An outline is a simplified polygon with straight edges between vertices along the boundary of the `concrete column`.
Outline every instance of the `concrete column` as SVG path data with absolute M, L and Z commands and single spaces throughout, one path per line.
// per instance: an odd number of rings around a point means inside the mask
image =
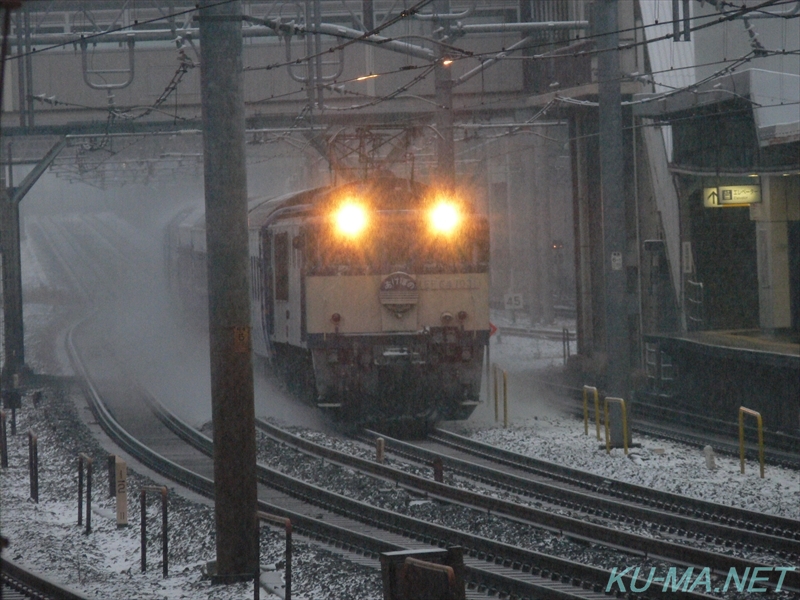
M 605 348 L 608 357 L 605 388 L 610 395 L 626 397 L 629 391 L 630 359 L 630 347 L 626 287 L 625 255 L 627 250 L 625 188 L 623 180 L 624 158 L 619 57 L 617 50 L 619 44 L 618 9 L 618 0 L 600 0 L 594 3 L 596 32 L 598 36 L 598 49 L 603 50 L 598 57 L 599 115 L 600 166 L 602 198 L 603 253 L 605 326 Z
M 0 242 L 2 242 L 2 273 L 4 332 L 4 348 L 5 358 L 2 369 L 2 384 L 4 389 L 8 389 L 15 375 L 22 373 L 25 364 L 21 266 L 19 205 L 11 195 L 11 190 L 5 188 L 5 182 L 0 179 Z
M 576 282 L 576 307 L 577 353 L 588 356 L 594 353 L 596 336 L 595 326 L 594 301 L 592 293 L 592 261 L 590 224 L 592 224 L 590 206 L 590 191 L 598 186 L 591 179 L 597 172 L 588 168 L 590 150 L 588 145 L 595 137 L 585 135 L 588 129 L 584 115 L 573 113 L 570 118 L 569 125 L 570 150 L 572 166 L 573 196 L 573 223 L 575 244 L 574 267 Z
M 491 259 L 491 302 L 502 302 L 503 296 L 508 291 L 512 284 L 510 275 L 511 269 L 510 258 L 511 254 L 509 230 L 509 206 L 508 171 L 506 163 L 508 152 L 508 139 L 497 152 L 501 157 L 493 156 L 486 157 L 489 204 Z
M 241 2 L 222 3 L 205 0 L 200 9 L 201 72 L 207 253 L 212 411 L 214 435 L 214 465 L 217 580 L 228 581 L 251 578 L 258 565 L 256 451 L 250 316 L 246 164 L 244 136 L 245 128 L 242 64 Z
M 374 15 L 374 6 L 373 0 L 362 0 L 363 25 L 366 31 L 370 31 L 375 28 Z M 376 69 L 375 65 L 374 48 L 373 44 L 364 44 L 365 54 L 365 74 L 369 74 L 374 73 Z M 375 81 L 373 78 L 366 81 L 366 91 L 369 96 L 375 96 L 376 92 Z
M 555 163 L 544 138 L 536 137 L 532 140 L 534 147 L 533 158 L 534 176 L 531 190 L 535 190 L 532 220 L 536 231 L 534 238 L 532 257 L 536 257 L 537 268 L 536 272 L 537 280 L 536 284 L 540 309 L 539 320 L 546 325 L 552 324 L 554 320 L 554 312 L 551 281 L 553 251 L 551 247 L 552 237 L 552 228 L 551 209 L 552 196 L 557 188 L 555 174 Z
M 759 291 L 759 324 L 762 329 L 771 330 L 791 327 L 791 310 L 788 231 L 787 221 L 792 217 L 797 221 L 800 202 L 798 194 L 797 178 L 779 176 L 764 176 L 762 182 L 762 202 L 751 206 L 751 219 L 756 221 L 757 262 Z
M 454 146 L 452 93 L 453 83 L 450 67 L 444 63 L 446 52 L 444 46 L 437 44 L 436 49 L 437 60 L 434 66 L 435 94 L 437 108 L 436 112 L 437 146 L 437 166 L 438 184 L 451 191 L 455 186 L 455 159 Z M 450 20 L 434 18 L 433 22 L 436 38 L 449 42 L 450 26 Z M 446 15 L 450 13 L 450 0 L 434 0 L 434 13 L 438 15 Z
M 539 311 L 537 297 L 537 268 L 534 242 L 537 237 L 532 217 L 534 198 L 532 191 L 530 166 L 533 162 L 533 153 L 525 146 L 528 141 L 520 136 L 508 139 L 509 152 L 508 157 L 508 230 L 510 255 L 509 260 L 510 279 L 508 293 L 523 293 L 524 309 L 535 320 Z

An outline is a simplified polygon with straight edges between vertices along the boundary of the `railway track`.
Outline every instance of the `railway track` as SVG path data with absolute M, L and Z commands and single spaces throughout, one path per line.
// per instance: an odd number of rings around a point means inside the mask
M 635 401 L 631 405 L 631 431 L 700 448 L 711 444 L 715 452 L 735 457 L 739 457 L 738 424 L 711 419 L 689 412 L 661 407 Z M 797 470 L 800 469 L 800 437 L 769 431 L 764 431 L 764 457 L 766 463 Z M 747 426 L 745 432 L 745 452 L 748 460 L 759 460 L 758 446 L 753 440 L 757 439 L 756 429 Z M 581 390 L 570 388 L 570 392 L 577 398 L 581 395 Z M 582 408 L 576 405 L 575 414 L 582 418 Z M 698 426 L 688 428 L 686 423 L 694 423 Z M 594 418 L 592 407 L 589 415 Z
M 570 332 L 565 328 L 560 331 L 556 329 L 548 328 L 529 328 L 502 326 L 498 328 L 498 332 L 501 336 L 518 337 L 540 339 L 544 339 L 554 341 L 564 341 L 568 340 L 572 342 L 576 341 L 576 335 L 574 331 Z
M 415 519 L 354 501 L 259 465 L 259 509 L 292 519 L 296 529 L 311 538 L 321 540 L 375 560 L 382 551 L 459 545 L 465 549 L 465 562 L 471 597 L 484 593 L 523 598 L 601 598 L 611 575 L 609 571 L 506 544 Z M 128 380 L 123 368 L 106 349 L 90 351 L 92 364 L 85 364 L 70 335 L 70 356 L 76 371 L 82 375 L 99 420 L 112 438 L 127 451 L 155 470 L 194 490 L 206 495 L 213 494 L 211 451 L 211 441 L 161 408 L 157 402 Z M 653 587 L 641 598 L 666 596 L 660 589 Z M 708 598 L 703 594 L 684 592 L 685 598 Z M 620 579 L 630 588 L 631 578 L 623 575 Z
M 727 454 L 738 456 L 738 423 L 722 421 L 657 404 L 654 399 L 637 399 L 634 410 L 635 423 L 638 430 L 651 435 L 671 438 L 681 442 L 699 446 L 703 443 L 713 443 L 714 447 Z M 772 464 L 800 470 L 800 436 L 768 430 L 764 432 L 765 450 L 765 460 Z M 746 447 L 748 458 L 758 460 L 756 440 L 758 431 L 748 424 L 745 429 Z M 683 428 L 677 428 L 673 425 L 687 422 L 696 424 L 693 429 L 702 433 L 698 434 Z M 669 397 L 659 397 L 666 404 L 671 401 Z
M 467 549 L 466 573 L 472 598 L 488 593 L 521 598 L 600 598 L 610 575 L 608 571 L 453 530 L 360 503 L 297 480 L 261 465 L 259 469 L 259 509 L 269 513 L 290 518 L 296 532 L 372 559 L 376 565 L 379 554 L 386 551 L 460 545 Z M 97 419 L 115 442 L 147 466 L 182 485 L 207 496 L 213 495 L 211 441 L 159 408 L 157 403 L 127 378 L 122 367 L 106 344 L 90 344 L 85 340 L 75 343 L 82 333 L 73 331 L 68 337 L 70 362 L 83 380 Z M 82 239 L 72 238 L 60 223 L 49 223 L 47 228 L 53 255 L 78 267 L 66 270 L 73 285 L 85 291 L 85 280 L 103 283 L 108 273 L 100 269 L 81 269 L 87 263 L 79 258 L 88 246 L 102 249 L 105 244 L 92 239 L 92 230 Z M 631 577 L 624 576 L 619 579 L 629 586 Z M 64 256 L 78 256 L 76 260 L 64 260 Z
M 800 555 L 800 522 L 680 497 L 609 480 L 585 472 L 560 468 L 556 465 L 505 452 L 444 432 L 432 436 L 439 443 L 420 446 L 384 437 L 386 447 L 392 454 L 414 462 L 416 472 L 430 472 L 430 466 L 439 458 L 451 477 L 450 486 L 400 468 L 387 466 L 300 438 L 264 422 L 258 422 L 259 428 L 269 436 L 295 448 L 401 485 L 421 494 L 472 507 L 596 543 L 601 543 L 696 566 L 710 566 L 715 569 L 742 568 L 755 563 L 749 559 L 731 557 L 734 550 L 753 556 L 772 555 L 783 564 L 796 564 Z M 514 497 L 514 501 L 504 501 L 497 496 L 499 489 Z M 698 546 L 716 545 L 720 551 L 708 551 Z M 791 585 L 797 586 L 799 580 L 794 574 Z M 631 533 L 628 529 L 640 530 L 640 534 Z
M 716 452 L 737 457 L 739 456 L 738 431 L 738 423 L 722 421 L 687 411 L 661 406 L 650 400 L 645 401 L 638 399 L 628 404 L 630 428 L 632 432 L 702 448 L 711 444 Z M 767 463 L 796 470 L 800 469 L 800 438 L 796 435 L 764 430 L 764 456 Z M 535 383 L 560 394 L 573 402 L 573 411 L 576 417 L 583 419 L 582 396 L 582 389 L 574 386 L 541 379 Z M 745 425 L 745 449 L 747 460 L 758 460 L 757 432 L 751 425 Z M 596 418 L 590 401 L 589 412 L 590 420 Z M 670 400 L 664 397 L 665 403 Z
M 477 593 L 491 591 L 521 598 L 600 598 L 610 575 L 608 571 L 482 538 L 394 513 L 342 497 L 259 464 L 259 509 L 292 520 L 294 529 L 305 536 L 375 559 L 384 551 L 459 546 L 465 547 L 466 573 L 470 589 Z M 73 343 L 71 351 L 76 369 L 87 382 L 87 389 L 99 420 L 118 444 L 153 469 L 202 494 L 211 495 L 213 491 L 211 449 L 212 441 L 171 415 L 130 382 L 120 385 L 118 367 L 105 354 L 100 362 L 89 367 L 83 365 Z M 96 368 L 105 375 L 99 380 L 91 374 Z M 707 597 L 697 593 L 693 598 Z
M 739 457 L 738 437 L 738 423 L 720 420 L 692 412 L 663 405 L 675 402 L 671 397 L 644 394 L 629 403 L 629 421 L 632 431 L 702 448 L 711 443 L 717 452 Z M 800 435 L 764 430 L 765 461 L 775 465 L 800 470 Z M 564 338 L 563 333 L 550 329 L 528 329 L 517 327 L 499 327 L 500 333 L 512 337 L 522 337 L 555 340 L 574 340 L 573 333 Z M 582 388 L 539 379 L 538 383 L 574 400 L 576 417 L 582 418 Z M 749 460 L 758 460 L 757 430 L 748 423 L 745 427 L 746 455 Z M 590 416 L 594 418 L 593 407 L 589 406 Z
M 86 597 L 52 582 L 48 579 L 24 569 L 9 559 L 0 558 L 0 597 L 4 600 L 87 600 Z
M 387 448 L 405 459 L 428 465 L 437 458 L 455 475 L 474 481 L 484 482 L 494 488 L 572 511 L 578 519 L 600 519 L 623 526 L 634 524 L 662 533 L 682 544 L 691 540 L 712 542 L 727 549 L 746 549 L 751 553 L 767 552 L 793 564 L 800 560 L 800 522 L 782 517 L 764 514 L 635 485 L 503 450 L 442 430 L 438 430 L 423 444 L 413 444 L 387 438 Z

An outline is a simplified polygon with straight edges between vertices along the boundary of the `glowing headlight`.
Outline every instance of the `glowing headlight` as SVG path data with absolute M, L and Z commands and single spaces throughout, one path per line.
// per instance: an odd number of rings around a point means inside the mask
M 441 202 L 434 206 L 430 213 L 430 222 L 434 232 L 442 234 L 450 234 L 456 229 L 461 219 L 460 211 L 455 204 L 448 202 Z
M 367 215 L 364 207 L 355 203 L 349 202 L 342 205 L 335 214 L 335 221 L 337 229 L 341 234 L 350 237 L 356 237 L 364 230 L 367 224 Z

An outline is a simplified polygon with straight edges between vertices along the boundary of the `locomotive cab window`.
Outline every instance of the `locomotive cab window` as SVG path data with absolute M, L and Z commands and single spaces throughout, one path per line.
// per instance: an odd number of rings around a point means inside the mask
M 289 301 L 289 241 L 287 232 L 279 233 L 274 236 L 274 254 L 275 300 Z

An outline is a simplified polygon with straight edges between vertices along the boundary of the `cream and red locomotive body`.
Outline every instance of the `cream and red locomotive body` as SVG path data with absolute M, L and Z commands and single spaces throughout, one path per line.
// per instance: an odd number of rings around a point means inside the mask
M 489 336 L 489 233 L 487 220 L 473 211 L 471 206 L 421 184 L 389 176 L 322 188 L 250 203 L 249 228 L 254 352 L 267 358 L 292 388 L 307 393 L 319 407 L 335 412 L 341 418 L 353 423 L 408 421 L 423 423 L 468 418 L 479 401 L 483 355 Z

